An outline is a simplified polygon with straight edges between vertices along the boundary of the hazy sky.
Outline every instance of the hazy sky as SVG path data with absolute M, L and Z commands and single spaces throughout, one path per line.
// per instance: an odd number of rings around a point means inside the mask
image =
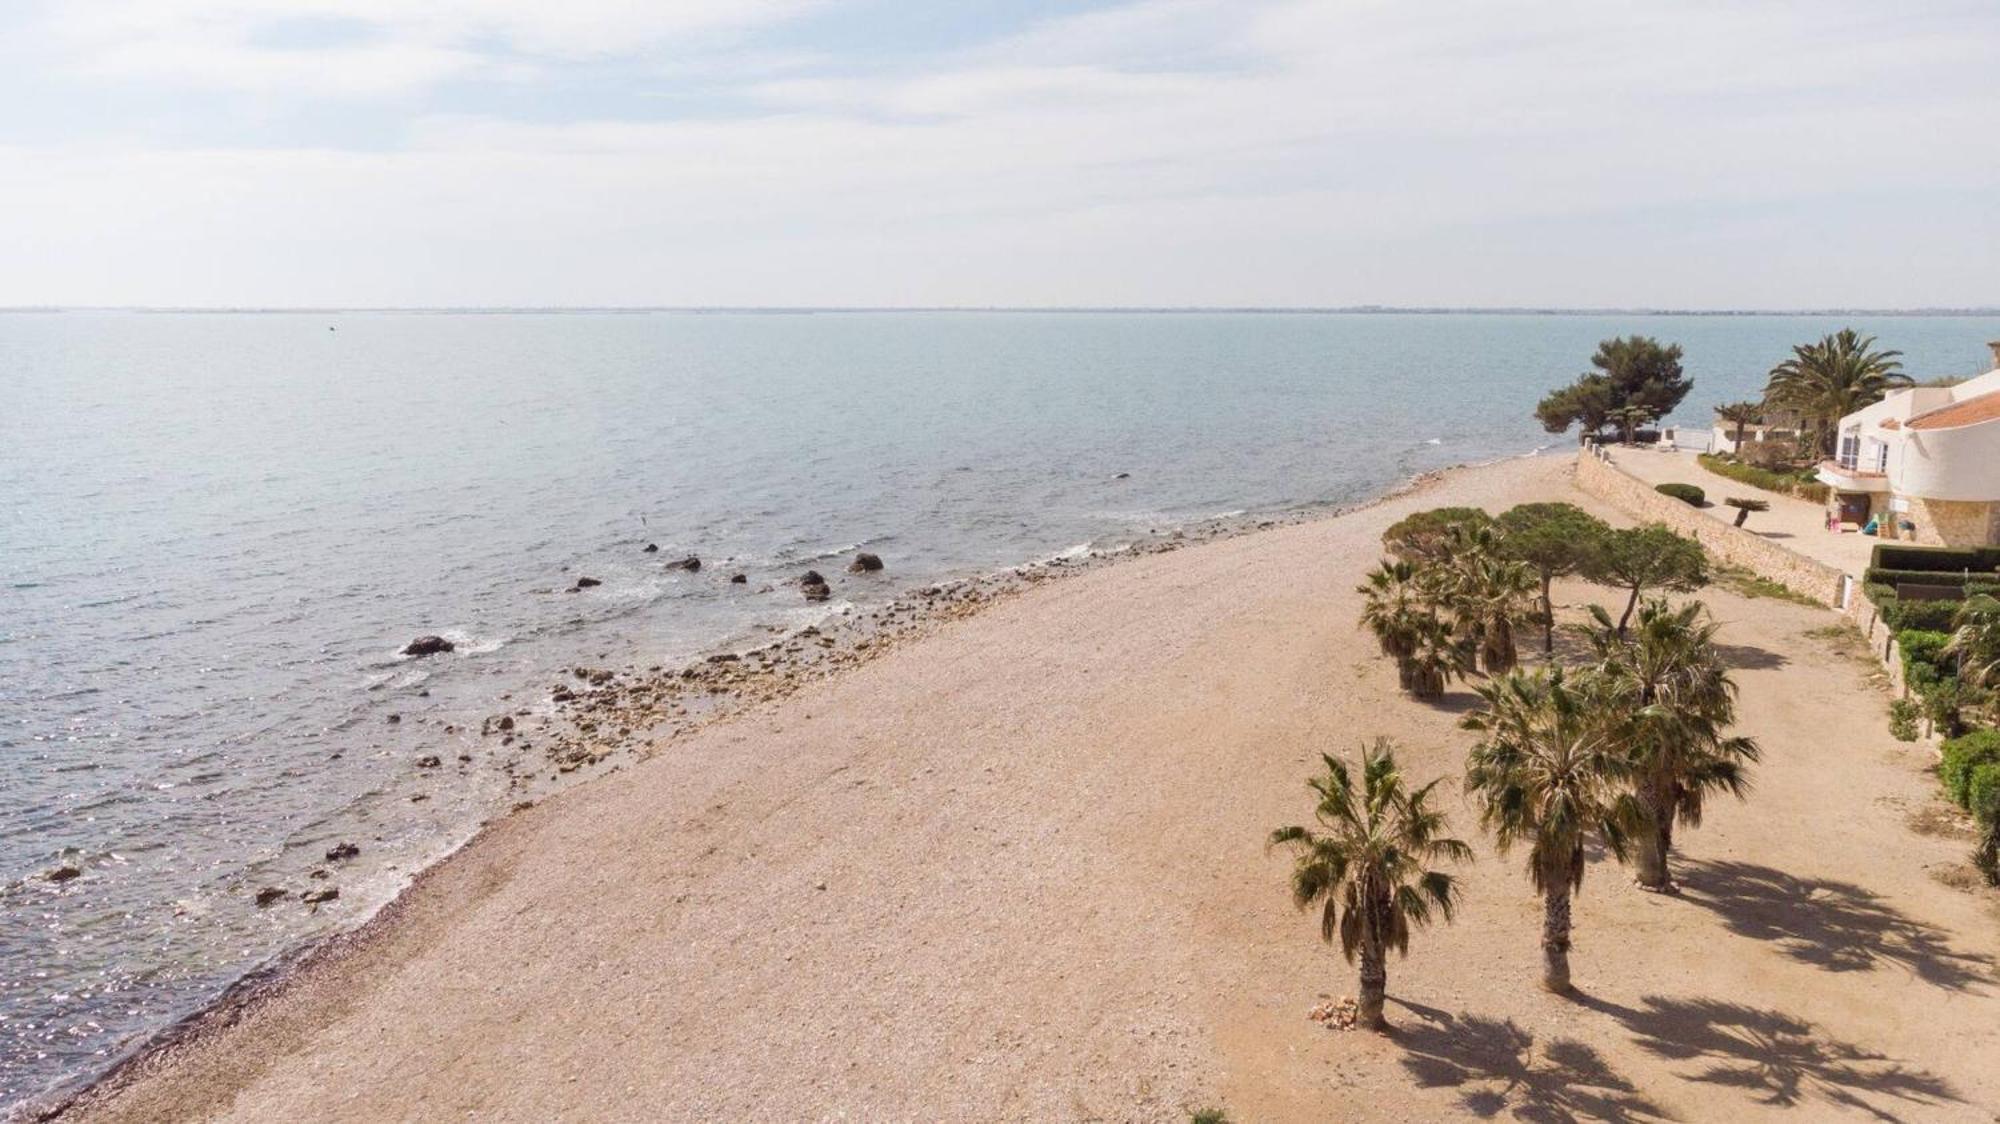
M 0 0 L 0 304 L 1501 305 L 1756 307 L 2000 305 L 2000 3 L 1855 0 L 1503 3 L 1492 0 L 1151 0 L 1123 3 L 960 0 Z

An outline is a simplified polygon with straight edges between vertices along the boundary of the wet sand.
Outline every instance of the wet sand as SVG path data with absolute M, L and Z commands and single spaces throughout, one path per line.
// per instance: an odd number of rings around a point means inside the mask
M 1937 798 L 1926 748 L 1891 741 L 1871 666 L 1842 645 L 1833 612 L 1710 590 L 1743 689 L 1742 726 L 1766 747 L 1749 803 L 1715 805 L 1703 829 L 1685 834 L 1681 897 L 1640 894 L 1615 866 L 1593 866 L 1577 908 L 1576 999 L 1537 990 L 1539 907 L 1516 860 L 1499 860 L 1454 795 L 1454 826 L 1479 849 L 1457 925 L 1417 935 L 1410 959 L 1390 964 L 1392 1036 L 1331 1031 L 1306 1017 L 1323 998 L 1353 993 L 1353 974 L 1285 898 L 1285 859 L 1262 848 L 1269 828 L 1306 818 L 1309 762 L 1380 733 L 1401 739 L 1408 773 L 1457 777 L 1469 739 L 1453 725 L 1472 695 L 1461 685 L 1438 707 L 1408 701 L 1355 623 L 1357 582 L 1388 523 L 1421 507 L 1560 499 L 1597 506 L 1570 488 L 1566 458 L 1544 457 L 1467 470 L 1362 511 L 1133 559 L 1029 588 L 673 741 L 653 756 L 498 821 L 362 931 L 98 1088 L 68 1114 L 86 1120 L 1178 1119 L 1215 1104 L 1240 1121 L 1429 1119 L 1457 1116 L 1990 1120 L 2000 1102 L 2000 926 L 1991 892 L 1965 888 L 1967 844 Z M 1604 593 L 1576 584 L 1558 592 L 1570 606 Z

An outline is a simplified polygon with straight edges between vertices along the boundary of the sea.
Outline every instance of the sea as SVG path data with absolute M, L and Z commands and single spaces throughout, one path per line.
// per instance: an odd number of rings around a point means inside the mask
M 939 581 L 1120 544 L 1189 524 L 1311 512 L 1363 501 L 1427 470 L 1506 457 L 1568 454 L 1575 437 L 1545 434 L 1531 415 L 1537 398 L 1585 370 L 1597 340 L 1634 332 L 1681 344 L 1696 388 L 1671 423 L 1705 434 L 1712 405 L 1755 396 L 1790 347 L 1848 325 L 1875 336 L 1921 378 L 1983 371 L 2000 317 L 1232 312 L 436 311 L 189 312 L 76 310 L 0 313 L 0 1110 L 76 1088 L 249 974 L 365 918 L 512 800 L 510 780 L 478 759 L 427 772 L 412 765 L 461 730 L 546 691 L 573 663 L 673 664 Z M 884 573 L 811 605 L 788 582 L 814 566 L 835 575 L 857 550 L 880 555 Z M 406 658 L 403 646 L 428 633 L 453 641 L 452 653 Z M 275 885 L 288 897 L 259 907 L 256 892 Z

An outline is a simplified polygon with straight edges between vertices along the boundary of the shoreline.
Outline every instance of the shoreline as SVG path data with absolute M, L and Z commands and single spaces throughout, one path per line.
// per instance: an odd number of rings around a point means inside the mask
M 1197 546 L 1251 537 L 1284 528 L 1342 518 L 1434 487 L 1456 475 L 1547 455 L 1556 446 L 1544 444 L 1530 450 L 1414 473 L 1375 495 L 1349 502 L 1300 504 L 1277 511 L 1250 511 L 1202 518 L 1114 548 L 1072 548 L 995 570 L 912 587 L 868 610 L 830 615 L 834 627 L 853 634 L 844 650 L 784 666 L 762 665 L 755 674 L 773 675 L 765 692 L 609 738 L 591 738 L 591 729 L 557 739 L 548 752 L 560 775 L 595 765 L 602 768 L 542 791 L 476 824 L 464 838 L 412 873 L 402 887 L 354 924 L 301 942 L 239 976 L 206 1003 L 141 1040 L 97 1073 L 63 1091 L 30 1098 L 8 1109 L 4 1119 L 37 1122 L 67 1119 L 84 1102 L 116 1096 L 125 1085 L 145 1079 L 145 1068 L 178 1051 L 195 1048 L 294 987 L 308 974 L 333 971 L 395 926 L 420 891 L 505 822 L 582 786 L 596 784 L 702 730 L 743 719 L 812 685 L 846 674 L 947 624 L 981 612 L 1038 586 Z M 678 666 L 648 669 L 654 684 L 711 684 L 740 677 L 732 674 L 743 661 L 806 636 L 823 636 L 826 626 L 810 624 L 763 645 L 733 646 L 725 641 Z M 598 685 L 576 695 L 577 709 L 556 703 L 572 724 L 604 720 L 604 702 L 618 703 L 621 683 L 607 693 Z M 815 674 L 785 678 L 788 670 L 808 670 Z
M 1644 895 L 1602 868 L 1576 903 L 1584 1003 L 1534 988 L 1539 907 L 1519 860 L 1497 856 L 1456 798 L 1442 805 L 1476 851 L 1455 925 L 1430 929 L 1391 970 L 1394 1036 L 1339 1035 L 1307 1014 L 1354 979 L 1285 900 L 1283 865 L 1261 847 L 1271 827 L 1305 814 L 1301 781 L 1316 753 L 1388 733 L 1418 779 L 1462 768 L 1464 684 L 1436 705 L 1409 700 L 1354 623 L 1357 579 L 1379 556 L 1380 531 L 1413 509 L 1567 499 L 1612 514 L 1577 488 L 1571 459 L 1522 457 L 1431 475 L 1335 515 L 1091 568 L 958 617 L 690 737 L 685 752 L 636 760 L 621 784 L 582 784 L 487 826 L 374 917 L 238 994 L 54 1110 L 59 1119 L 754 1118 L 1176 1119 L 1217 1104 L 1239 1119 L 1317 1119 L 1339 1102 L 1359 1121 L 1463 1116 L 1474 1108 L 1695 1119 L 1755 1116 L 1776 1090 L 1807 1109 L 1970 1119 L 2000 1097 L 1990 1066 L 2000 954 L 1991 895 L 1966 889 L 1963 842 L 1923 826 L 1938 797 L 1921 755 L 1887 737 L 1872 668 L 1826 637 L 1829 610 L 1712 589 L 1700 595 L 1723 624 L 1743 691 L 1739 725 L 1766 749 L 1749 803 L 1721 802 L 1682 846 L 1682 896 Z M 1557 602 L 1569 620 L 1602 590 L 1564 581 Z M 1813 816 L 1843 823 L 1840 833 L 1799 833 Z

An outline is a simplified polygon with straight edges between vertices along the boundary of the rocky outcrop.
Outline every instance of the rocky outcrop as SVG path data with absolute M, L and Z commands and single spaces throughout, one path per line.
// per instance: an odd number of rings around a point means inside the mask
M 869 573 L 881 571 L 884 567 L 881 558 L 873 553 L 865 552 L 859 552 L 847 569 L 849 573 Z
M 434 635 L 417 637 L 405 647 L 402 654 L 407 656 L 422 657 L 440 653 L 447 653 L 455 650 L 455 643 L 443 637 Z

